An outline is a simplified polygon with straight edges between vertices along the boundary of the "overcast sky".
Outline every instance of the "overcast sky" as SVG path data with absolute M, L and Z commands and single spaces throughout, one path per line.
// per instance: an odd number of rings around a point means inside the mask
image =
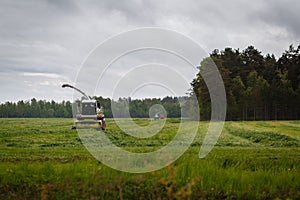
M 223 1 L 178 0 L 132 1 L 107 0 L 93 1 L 50 1 L 22 1 L 0 0 L 0 102 L 26 100 L 33 98 L 59 101 L 72 99 L 73 91 L 60 89 L 62 83 L 75 83 L 77 74 L 82 62 L 96 45 L 121 32 L 144 27 L 159 27 L 177 31 L 194 39 L 208 54 L 213 50 L 228 47 L 243 49 L 250 45 L 254 46 L 264 53 L 274 53 L 278 58 L 290 44 L 299 45 L 300 37 L 300 18 L 299 14 L 300 4 L 298 0 L 279 0 L 267 1 L 259 0 L 247 1 L 243 0 L 235 1 L 231 0 Z M 98 94 L 105 96 L 109 94 Z

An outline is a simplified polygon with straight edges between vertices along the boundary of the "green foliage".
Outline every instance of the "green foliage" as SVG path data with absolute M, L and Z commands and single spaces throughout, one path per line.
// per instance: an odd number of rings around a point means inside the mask
M 143 99 L 119 98 L 118 100 L 103 99 L 102 97 L 97 97 L 105 109 L 105 116 L 108 118 L 112 117 L 117 118 L 126 118 L 130 117 L 135 118 L 149 118 L 149 117 L 153 118 L 156 113 L 149 113 L 150 108 L 154 105 L 158 104 L 164 107 L 166 111 L 167 117 L 173 118 L 180 117 L 186 117 L 181 112 L 180 104 L 179 102 L 179 98 L 175 97 L 168 97 L 162 98 L 163 99 L 158 98 L 154 98 L 150 99 L 150 98 Z M 112 109 L 114 109 L 114 113 L 112 115 Z M 129 116 L 127 111 L 129 110 Z M 185 97 L 181 97 L 182 99 Z M 102 102 L 104 101 L 104 105 Z
M 14 117 L 35 118 L 46 118 L 59 117 L 68 118 L 72 117 L 72 106 L 70 102 L 68 101 L 64 101 L 60 103 L 57 103 L 53 101 L 49 102 L 50 101 L 44 101 L 40 100 L 38 101 L 34 98 L 29 101 L 25 101 L 21 100 L 16 103 L 8 102 L 5 103 L 0 105 L 0 117 L 5 118 Z
M 224 51 L 214 50 L 210 56 L 218 67 L 223 79 L 226 91 L 227 99 L 227 120 L 259 120 L 282 119 L 300 119 L 300 106 L 299 102 L 300 96 L 299 88 L 300 84 L 300 44 L 297 49 L 291 45 L 288 50 L 284 52 L 280 58 L 276 60 L 274 55 L 267 54 L 265 57 L 256 49 L 252 45 L 241 52 L 227 47 Z M 191 84 L 196 95 L 199 101 L 201 119 L 206 120 L 210 119 L 210 102 L 208 90 L 199 72 Z M 200 64 L 199 69 L 210 67 L 206 57 Z
M 167 116 L 171 118 L 182 117 L 187 117 L 187 113 L 181 113 L 181 109 L 180 105 L 179 100 L 187 100 L 186 97 L 166 97 L 162 99 L 158 98 L 152 98 L 154 99 L 147 98 L 142 100 L 138 99 L 131 100 L 131 98 L 121 98 L 117 101 L 106 98 L 101 97 L 95 97 L 101 104 L 104 109 L 104 113 L 106 118 L 112 118 L 110 117 L 121 118 L 127 117 L 140 118 L 145 118 L 154 117 L 153 112 L 149 117 L 149 110 L 153 105 L 158 104 L 162 105 L 166 111 Z M 57 117 L 70 118 L 73 116 L 72 111 L 72 105 L 69 101 L 65 101 L 58 103 L 53 101 L 49 102 L 40 100 L 38 101 L 34 98 L 30 101 L 18 101 L 17 103 L 7 102 L 3 104 L 0 104 L 0 118 L 22 117 L 29 118 L 48 118 Z M 130 116 L 125 112 L 129 109 Z M 114 108 L 114 117 L 112 111 L 112 105 Z

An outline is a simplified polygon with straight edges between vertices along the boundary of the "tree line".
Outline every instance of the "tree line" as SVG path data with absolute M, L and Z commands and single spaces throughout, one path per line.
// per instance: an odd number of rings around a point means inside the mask
M 134 118 L 143 118 L 152 117 L 154 116 L 149 116 L 149 111 L 152 106 L 156 104 L 159 104 L 163 106 L 166 112 L 168 117 L 181 117 L 181 110 L 179 102 L 177 97 L 173 97 L 157 98 L 136 99 L 132 100 L 131 98 L 121 98 L 117 100 L 112 100 L 109 98 L 105 98 L 101 97 L 93 97 L 98 100 L 104 109 L 104 113 L 107 118 L 116 117 L 126 117 L 126 104 L 128 105 L 130 116 Z M 63 118 L 70 118 L 73 116 L 72 109 L 73 104 L 69 101 L 64 101 L 59 103 L 54 101 L 37 100 L 34 98 L 29 101 L 25 101 L 21 100 L 16 103 L 12 102 L 7 102 L 0 105 L 0 118 L 9 118 L 13 117 L 18 118 L 50 118 L 54 117 Z M 161 111 L 160 109 L 156 110 L 154 109 L 150 115 L 153 115 Z M 115 110 L 116 115 L 113 115 L 111 105 L 113 105 Z
M 36 100 L 34 97 L 33 99 L 26 101 L 21 100 L 16 103 L 14 102 L 7 102 L 0 105 L 0 117 L 5 118 L 15 117 L 16 118 L 54 118 L 58 117 L 67 118 L 72 117 L 72 103 L 69 101 L 64 101 L 60 103 L 54 101 Z
M 163 98 L 156 98 L 134 99 L 129 98 L 131 97 L 125 98 L 120 98 L 117 100 L 112 100 L 108 98 L 96 97 L 96 99 L 100 102 L 104 109 L 105 116 L 110 118 L 111 117 L 122 118 L 128 116 L 126 110 L 129 110 L 130 117 L 135 118 L 144 118 L 153 117 L 156 113 L 160 113 L 165 114 L 169 117 L 174 118 L 182 116 L 179 100 L 184 97 L 173 97 L 167 96 Z M 153 105 L 157 105 L 156 104 L 160 105 L 165 109 L 165 113 L 163 109 L 158 109 Z M 114 110 L 113 114 L 112 106 Z
M 215 50 L 210 54 L 209 58 L 204 59 L 200 64 L 199 69 L 207 67 L 206 59 L 212 59 L 217 66 L 220 72 L 224 82 L 227 98 L 227 120 L 263 120 L 300 119 L 300 45 L 296 48 L 291 44 L 288 50 L 284 51 L 281 57 L 276 59 L 274 55 L 269 54 L 263 55 L 259 50 L 252 46 L 248 47 L 242 51 L 238 49 L 226 48 L 223 51 Z M 196 95 L 200 106 L 201 119 L 207 120 L 210 119 L 210 114 L 211 110 L 209 93 L 204 81 L 199 72 L 191 84 L 193 89 L 192 95 Z

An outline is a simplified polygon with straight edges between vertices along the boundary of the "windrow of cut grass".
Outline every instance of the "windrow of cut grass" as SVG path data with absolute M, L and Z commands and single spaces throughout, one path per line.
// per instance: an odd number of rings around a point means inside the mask
M 233 128 L 250 130 L 254 130 L 260 132 L 271 132 L 289 136 L 296 139 L 300 140 L 300 125 L 299 121 L 249 121 L 245 123 L 243 122 L 227 122 L 226 124 L 231 126 Z
M 300 141 L 296 139 L 289 136 L 277 133 L 271 132 L 263 132 L 255 131 L 244 129 L 239 129 L 230 127 L 226 127 L 226 128 L 230 134 L 246 139 L 254 143 L 259 144 L 265 147 L 300 147 Z
M 257 122 L 231 122 L 227 123 L 225 127 L 225 131 L 226 131 L 232 135 L 240 137 L 248 140 L 255 144 L 262 146 L 269 147 L 300 147 L 300 142 L 298 138 L 300 134 L 300 130 L 298 126 L 291 123 L 289 126 L 287 124 L 290 122 L 283 121 L 285 122 L 279 121 L 278 124 L 285 124 L 285 126 L 283 127 L 275 125 L 276 123 L 272 121 L 270 122 L 264 122 L 261 121 Z M 289 127 L 288 134 L 284 131 L 288 128 L 285 127 L 287 126 Z M 273 128 L 272 126 L 273 123 Z

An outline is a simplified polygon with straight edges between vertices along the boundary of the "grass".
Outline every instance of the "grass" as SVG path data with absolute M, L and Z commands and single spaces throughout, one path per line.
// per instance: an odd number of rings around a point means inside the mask
M 160 170 L 142 174 L 132 174 L 114 170 L 104 165 L 92 157 L 82 144 L 75 130 L 71 130 L 72 119 L 0 119 L 0 199 L 277 199 L 300 199 L 300 160 L 299 121 L 271 121 L 249 122 L 226 122 L 225 126 L 216 146 L 206 158 L 202 159 L 198 158 L 199 151 L 208 126 L 208 122 L 201 122 L 198 132 L 190 148 L 174 163 Z M 168 119 L 163 128 L 158 134 L 149 138 L 137 139 L 124 133 L 112 119 L 107 119 L 107 129 L 105 133 L 118 146 L 134 152 L 148 152 L 159 148 L 171 141 L 179 125 L 179 119 Z M 146 119 L 135 119 L 134 122 L 144 127 L 151 123 Z

